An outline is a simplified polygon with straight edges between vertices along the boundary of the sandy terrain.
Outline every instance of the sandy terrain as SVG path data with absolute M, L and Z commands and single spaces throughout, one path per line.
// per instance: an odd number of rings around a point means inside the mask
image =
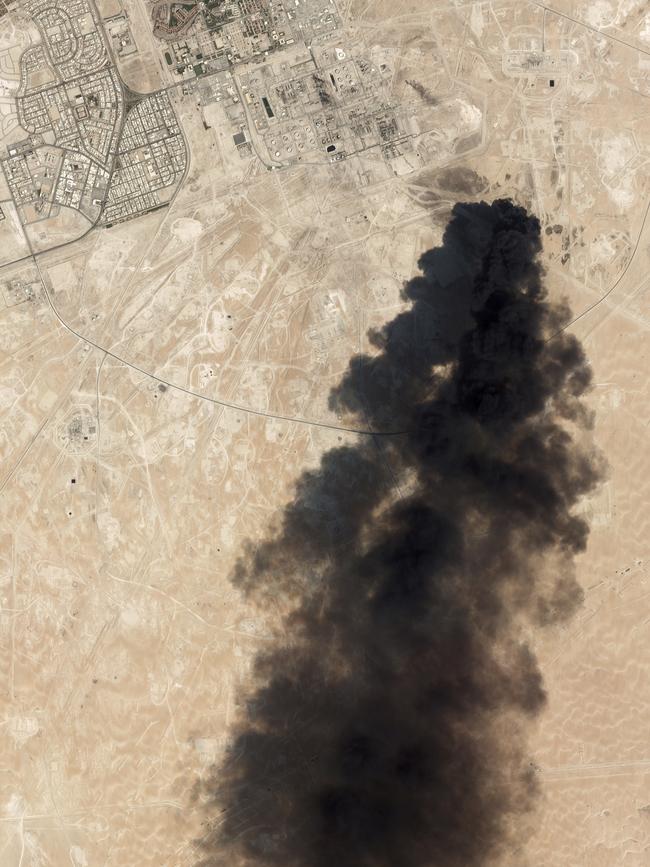
M 327 402 L 353 354 L 369 350 L 368 332 L 403 310 L 401 285 L 415 274 L 420 253 L 439 243 L 454 202 L 509 197 L 537 213 L 542 225 L 546 278 L 554 299 L 567 298 L 595 375 L 588 401 L 596 416 L 590 446 L 603 452 L 609 468 L 598 492 L 580 507 L 592 528 L 588 547 L 576 563 L 585 603 L 569 623 L 537 629 L 532 636 L 549 702 L 528 733 L 541 794 L 522 847 L 507 863 L 537 867 L 644 867 L 650 850 L 650 590 L 648 329 L 650 325 L 650 113 L 650 18 L 642 2 L 510 2 L 441 4 L 420 0 L 338 3 L 342 25 L 330 42 L 386 65 L 384 88 L 406 110 L 399 118 L 412 142 L 395 157 L 375 145 L 335 163 L 322 147 L 317 156 L 267 150 L 262 133 L 250 132 L 254 107 L 221 71 L 219 98 L 176 76 L 149 31 L 150 3 L 100 3 L 104 17 L 128 13 L 138 53 L 115 62 L 131 90 L 167 90 L 189 155 L 183 175 L 159 193 L 161 206 L 104 229 L 72 209 L 21 227 L 15 204 L 1 202 L 6 219 L 0 222 L 0 701 L 0 863 L 9 867 L 176 867 L 194 865 L 207 812 L 194 793 L 223 753 L 254 655 L 269 639 L 275 611 L 261 612 L 235 590 L 228 578 L 246 540 L 261 538 L 290 496 L 296 478 L 331 447 L 357 442 L 356 420 L 337 417 Z M 0 62 L 38 44 L 38 33 L 26 15 L 14 11 L 0 19 Z M 0 67 L 1 158 L 17 140 L 11 112 L 16 80 L 4 86 Z M 249 130 L 244 148 L 232 143 L 239 128 Z M 521 54 L 543 60 L 522 67 Z

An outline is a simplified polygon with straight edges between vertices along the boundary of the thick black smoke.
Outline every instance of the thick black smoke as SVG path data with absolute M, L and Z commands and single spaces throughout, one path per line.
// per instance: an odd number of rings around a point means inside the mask
M 591 378 L 579 341 L 561 330 L 569 311 L 548 301 L 538 260 L 541 226 L 524 209 L 504 201 L 455 206 L 441 246 L 421 256 L 421 274 L 403 288 L 412 306 L 372 338 L 377 354 L 354 358 L 340 386 L 331 395 L 331 406 L 375 430 L 399 430 L 402 436 L 369 438 L 324 454 L 319 470 L 303 474 L 277 534 L 243 556 L 233 579 L 254 602 L 284 610 L 283 631 L 256 660 L 254 683 L 243 700 L 230 751 L 203 791 L 210 818 L 201 846 L 201 864 L 256 867 L 467 867 L 489 864 L 512 841 L 518 818 L 530 809 L 537 787 L 525 751 L 526 722 L 545 704 L 540 672 L 522 636 L 525 623 L 549 623 L 571 615 L 581 599 L 571 560 L 586 544 L 587 526 L 573 508 L 598 483 L 599 463 L 583 444 L 590 418 L 580 402 Z

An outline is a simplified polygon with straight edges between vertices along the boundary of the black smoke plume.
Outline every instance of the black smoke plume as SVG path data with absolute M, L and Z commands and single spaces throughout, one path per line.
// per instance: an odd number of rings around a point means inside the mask
M 420 274 L 403 287 L 411 307 L 371 337 L 376 353 L 354 358 L 341 384 L 330 396 L 331 406 L 375 431 L 401 431 L 393 437 L 368 437 L 325 454 L 318 470 L 303 473 L 277 533 L 243 555 L 233 579 L 253 602 L 283 610 L 282 630 L 255 661 L 253 684 L 242 699 L 229 753 L 202 790 L 209 817 L 201 846 L 200 864 L 257 867 L 468 867 L 492 863 L 517 838 L 518 821 L 533 805 L 537 783 L 526 754 L 526 722 L 543 708 L 545 696 L 537 663 L 523 636 L 527 625 L 548 624 L 570 616 L 582 598 L 573 573 L 573 557 L 585 547 L 588 529 L 574 507 L 599 481 L 600 463 L 588 446 L 590 418 L 580 399 L 590 385 L 590 372 L 578 340 L 562 330 L 570 311 L 548 301 L 538 257 L 541 245 L 539 220 L 508 200 L 455 206 L 441 245 L 420 257 Z

